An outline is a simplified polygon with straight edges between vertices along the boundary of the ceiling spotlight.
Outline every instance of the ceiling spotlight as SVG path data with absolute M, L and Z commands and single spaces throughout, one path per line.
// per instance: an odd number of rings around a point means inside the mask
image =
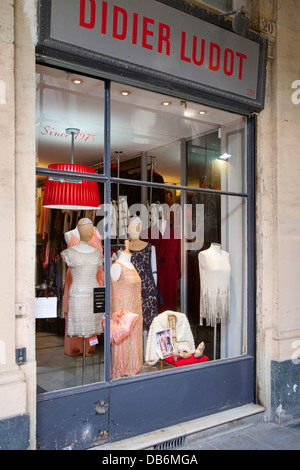
M 198 114 L 203 115 L 204 115 L 208 112 L 206 111 L 202 110 L 198 112 Z
M 161 104 L 161 105 L 166 106 L 170 106 L 171 104 L 171 102 L 167 101 L 163 101 Z
M 83 80 L 79 79 L 73 79 L 72 82 L 77 85 L 79 85 L 83 83 Z
M 128 96 L 132 93 L 128 92 L 130 91 L 124 90 L 119 93 L 123 96 Z

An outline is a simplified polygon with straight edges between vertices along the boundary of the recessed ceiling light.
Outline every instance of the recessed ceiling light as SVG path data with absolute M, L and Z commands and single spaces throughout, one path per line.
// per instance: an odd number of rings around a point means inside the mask
M 123 96 L 129 96 L 130 94 L 130 92 L 126 90 L 124 90 L 119 93 Z
M 208 112 L 206 111 L 202 110 L 198 112 L 198 114 L 203 115 L 204 115 Z
M 83 80 L 79 79 L 73 79 L 72 82 L 77 85 L 79 85 L 83 83 Z
M 171 102 L 167 101 L 163 101 L 161 104 L 161 105 L 166 106 L 170 106 L 171 104 Z

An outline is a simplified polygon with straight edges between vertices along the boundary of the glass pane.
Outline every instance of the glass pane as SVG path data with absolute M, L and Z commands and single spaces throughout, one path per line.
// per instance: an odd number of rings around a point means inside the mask
M 153 186 L 142 188 L 138 185 L 127 184 L 121 183 L 120 188 L 119 204 L 112 200 L 110 209 L 112 216 L 100 218 L 97 227 L 103 238 L 107 236 L 105 229 L 110 226 L 111 240 L 111 333 L 114 337 L 124 333 L 124 327 L 126 335 L 120 342 L 113 341 L 111 348 L 111 367 L 112 379 L 157 371 L 161 369 L 161 361 L 155 356 L 154 361 L 152 355 L 154 349 L 150 346 L 153 333 L 152 323 L 162 313 L 168 310 L 180 311 L 181 288 L 180 283 L 181 257 L 181 239 L 180 235 L 181 217 L 181 199 L 180 192 Z M 150 198 L 151 192 L 155 197 L 156 203 L 144 205 L 141 201 L 141 192 L 146 189 L 146 198 Z M 131 314 L 138 317 L 129 333 L 125 327 L 125 323 L 131 326 Z M 121 332 L 120 323 L 121 317 L 123 322 Z M 102 206 L 103 216 L 106 210 Z M 169 367 L 166 362 L 165 367 Z
M 242 193 L 246 192 L 246 154 L 247 150 L 246 133 L 246 124 L 244 118 L 240 118 L 236 122 L 221 124 L 216 130 L 207 132 L 196 137 L 191 138 L 187 143 L 187 182 L 188 186 L 205 188 L 233 192 Z
M 246 163 L 245 121 L 241 116 L 156 93 L 112 83 L 111 91 L 112 101 L 112 145 L 111 166 L 113 175 L 122 178 L 119 184 L 112 183 L 112 219 L 106 222 L 111 224 L 112 251 L 112 270 L 121 268 L 125 246 L 125 239 L 129 241 L 128 260 L 140 276 L 143 328 L 137 347 L 125 347 L 127 338 L 121 347 L 112 345 L 112 378 L 196 363 L 242 354 L 244 350 L 244 321 L 246 314 L 244 307 L 246 274 L 241 258 L 246 259 L 245 220 L 244 200 L 240 197 L 232 198 L 220 195 L 218 191 L 240 193 L 246 190 Z M 216 243 L 230 255 L 231 268 L 228 289 L 233 285 L 233 295 L 227 292 L 225 299 L 228 306 L 226 321 L 216 322 L 215 328 L 204 319 L 200 309 L 201 284 L 200 279 L 199 253 L 209 249 L 212 243 Z M 112 292 L 112 310 L 124 309 L 134 313 L 141 312 L 135 304 L 138 294 L 128 294 L 129 284 L 122 284 L 124 292 Z M 162 359 L 162 340 L 170 341 L 174 350 Z M 131 360 L 139 356 L 141 362 L 134 372 L 126 369 Z M 200 188 L 201 192 L 181 191 L 179 185 Z M 224 336 L 234 338 L 235 349 L 224 342 Z M 150 277 L 157 289 L 155 295 L 150 287 Z M 186 337 L 182 338 L 178 330 L 184 326 Z M 142 256 L 147 250 L 152 253 L 147 259 Z M 135 180 L 136 184 L 126 184 L 127 179 Z M 158 328 L 168 332 L 166 339 Z M 139 229 L 138 236 L 132 228 L 138 225 Z M 232 247 L 236 246 L 239 250 L 231 253 Z M 224 318 L 221 311 L 217 320 Z M 144 181 L 150 185 L 138 185 Z M 213 189 L 215 193 L 209 193 L 207 189 Z M 115 283 L 118 290 L 119 277 Z M 155 302 L 149 302 L 154 295 Z M 117 367 L 122 363 L 123 370 Z M 231 325 L 237 325 L 236 331 Z
M 103 200 L 103 184 L 87 180 L 82 177 L 70 178 L 61 175 L 47 178 L 37 175 L 36 193 L 36 348 L 38 393 L 42 393 L 104 380 L 104 344 L 102 319 L 103 313 L 96 302 L 97 296 L 101 298 L 104 285 L 103 243 L 96 228 L 96 214 Z M 103 121 L 103 82 L 63 71 L 37 65 L 37 117 L 36 130 L 37 166 L 93 174 L 103 173 L 103 144 L 104 140 Z
M 112 168 L 116 171 L 116 164 L 119 159 L 121 163 L 120 177 L 169 184 L 180 184 L 180 144 L 179 139 L 189 136 L 188 124 L 185 119 L 180 101 L 155 93 L 127 86 L 117 83 L 111 83 L 111 90 L 111 148 L 112 152 L 111 159 Z
M 246 301 L 247 283 L 247 273 L 246 252 L 247 248 L 246 231 L 246 202 L 244 198 L 207 194 L 195 193 L 190 195 L 193 211 L 193 226 L 200 226 L 197 240 L 191 243 L 186 239 L 188 301 L 188 318 L 198 341 L 204 341 L 206 346 L 206 354 L 212 359 L 216 359 L 241 355 L 246 352 L 246 331 L 247 305 Z
M 37 166 L 46 167 L 51 164 L 71 164 L 92 166 L 99 173 L 103 173 L 104 113 L 104 89 L 103 82 L 98 80 L 65 71 L 38 65 L 36 71 L 37 98 L 36 109 Z
M 103 242 L 96 228 L 96 210 L 74 209 L 71 205 L 69 209 L 47 208 L 43 205 L 45 192 L 54 190 L 57 197 L 57 190 L 53 181 L 42 181 L 40 176 L 36 191 L 36 315 L 36 351 L 38 392 L 42 393 L 104 380 L 104 340 L 102 319 L 104 311 L 101 300 L 104 283 Z M 72 195 L 81 190 L 79 186 L 85 183 L 90 195 L 92 191 L 99 194 L 97 182 L 83 181 L 80 183 L 58 183 L 63 192 L 63 186 L 73 184 Z

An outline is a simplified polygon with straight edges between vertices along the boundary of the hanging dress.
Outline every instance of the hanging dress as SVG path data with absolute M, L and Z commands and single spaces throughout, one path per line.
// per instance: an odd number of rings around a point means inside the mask
M 126 376 L 133 376 L 141 371 L 143 364 L 143 339 L 142 335 L 143 325 L 141 294 L 141 280 L 136 270 L 128 268 L 117 261 L 121 269 L 120 277 L 115 281 L 111 279 L 111 323 L 117 322 L 121 309 L 139 315 L 130 333 L 118 344 L 114 341 L 111 346 L 111 377 L 114 379 Z
M 158 308 L 157 304 L 158 292 L 155 283 L 152 271 L 151 265 L 152 247 L 149 242 L 146 247 L 140 250 L 134 250 L 130 249 L 131 255 L 131 261 L 138 273 L 141 279 L 141 293 L 142 303 L 143 325 L 144 327 L 149 328 L 151 324 L 154 317 L 158 315 Z
M 178 280 L 181 275 L 180 235 L 179 231 L 167 226 L 163 235 L 161 233 L 157 225 L 149 228 L 140 238 L 150 243 L 156 248 L 157 268 L 157 285 L 159 293 L 162 297 L 163 303 L 158 303 L 158 311 L 161 313 L 167 310 L 177 311 L 178 295 Z

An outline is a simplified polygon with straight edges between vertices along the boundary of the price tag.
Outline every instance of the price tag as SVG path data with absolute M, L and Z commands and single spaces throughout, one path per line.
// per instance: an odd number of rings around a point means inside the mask
M 95 337 L 93 337 L 89 338 L 89 342 L 90 346 L 93 346 L 98 344 L 98 340 L 97 336 Z

